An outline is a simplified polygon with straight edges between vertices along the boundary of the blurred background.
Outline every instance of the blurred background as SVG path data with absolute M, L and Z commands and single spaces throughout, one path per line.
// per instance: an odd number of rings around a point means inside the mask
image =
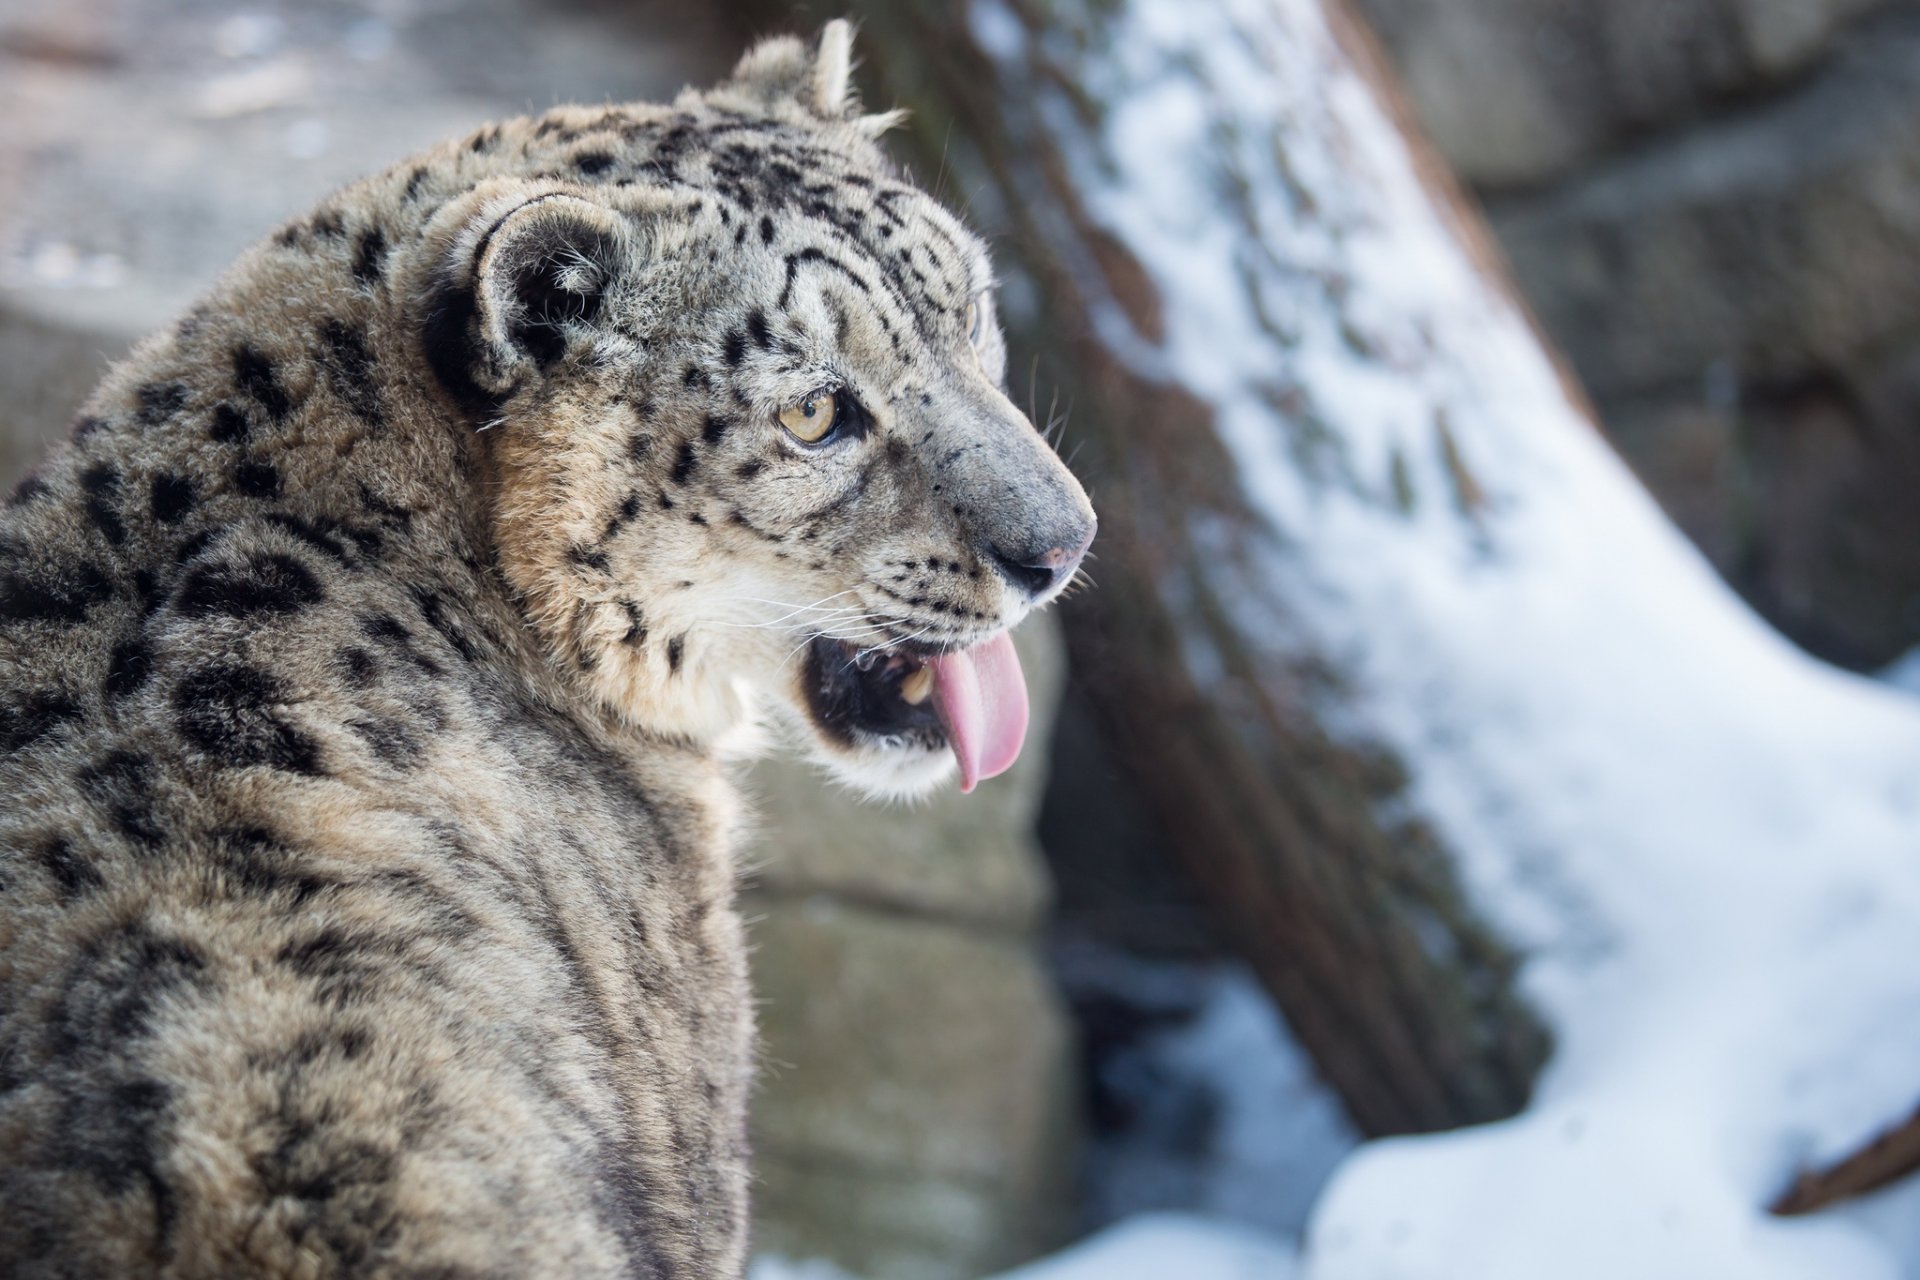
M 1183 391 L 1154 382 L 1156 439 L 1117 428 L 1112 376 L 1084 345 L 1097 324 L 1054 301 L 1076 264 L 1014 193 L 1038 143 L 1017 82 L 978 75 L 1003 20 L 1041 49 L 1056 36 L 1092 59 L 1102 7 L 1030 2 L 967 15 L 968 5 L 857 4 L 869 103 L 914 109 L 893 151 L 1005 246 L 1017 396 L 1043 421 L 1058 410 L 1104 516 L 1097 589 L 1022 634 L 1039 717 L 1020 771 L 976 796 L 905 810 L 862 810 L 777 762 L 754 777 L 766 831 L 749 899 L 768 1063 L 755 1114 L 758 1238 L 764 1253 L 876 1279 L 957 1280 L 1010 1267 L 1140 1213 L 1175 1210 L 1297 1242 L 1328 1179 L 1363 1139 L 1495 1121 L 1525 1107 L 1561 1029 L 1522 979 L 1529 940 L 1484 912 L 1447 831 L 1407 797 L 1414 765 L 1339 729 L 1337 659 L 1299 644 L 1255 681 L 1208 677 L 1141 692 L 1142 672 L 1193 658 L 1158 628 L 1209 607 L 1172 586 L 1207 577 L 1146 571 L 1164 512 L 1128 486 L 1129 457 L 1144 454 L 1187 503 L 1212 510 L 1207 447 L 1182 434 Z M 1590 399 L 1609 443 L 1733 591 L 1792 644 L 1825 663 L 1919 689 L 1920 524 L 1920 5 L 1898 0 L 1367 0 L 1334 16 L 1372 29 L 1348 48 L 1428 162 L 1441 206 L 1482 209 L 1517 290 Z M 571 101 L 658 100 L 719 78 L 755 34 L 814 29 L 841 6 L 639 0 L 0 0 L 0 488 L 58 438 L 106 364 L 183 309 L 240 250 L 338 185 L 489 120 Z M 1159 323 L 1114 234 L 1088 223 L 1076 238 L 1141 333 Z M 1116 109 L 1095 77 L 1052 85 L 1090 121 Z M 1442 421 L 1443 465 L 1463 512 L 1480 502 Z M 1775 1150 L 1760 1167 L 1781 1175 L 1813 1161 Z M 1756 1174 L 1755 1205 L 1785 1188 Z

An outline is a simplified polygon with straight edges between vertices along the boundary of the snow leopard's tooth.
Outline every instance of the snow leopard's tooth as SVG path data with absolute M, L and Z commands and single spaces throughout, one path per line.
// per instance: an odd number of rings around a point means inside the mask
M 900 686 L 900 695 L 904 701 L 910 705 L 919 705 L 925 702 L 932 692 L 934 677 L 931 667 L 922 666 L 904 678 Z

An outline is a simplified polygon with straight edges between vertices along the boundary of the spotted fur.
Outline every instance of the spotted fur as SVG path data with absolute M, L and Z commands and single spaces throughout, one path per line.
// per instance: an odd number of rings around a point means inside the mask
M 64 446 L 13 492 L 0 517 L 0 1274 L 25 1277 L 736 1276 L 743 1266 L 751 1025 L 734 886 L 731 763 L 771 723 L 856 785 L 899 792 L 937 781 L 949 767 L 939 742 L 863 737 L 811 717 L 800 650 L 821 633 L 869 647 L 963 648 L 1012 624 L 1061 585 L 1035 558 L 1085 547 L 1093 521 L 1081 490 L 998 388 L 1004 365 L 981 244 L 888 164 L 847 85 L 847 30 L 834 23 L 815 50 L 781 39 L 752 51 L 727 83 L 664 107 L 571 108 L 488 127 L 340 193 L 245 255 L 202 302 L 109 373 Z M 858 418 L 825 445 L 805 446 L 777 425 L 780 410 L 821 386 L 836 387 Z

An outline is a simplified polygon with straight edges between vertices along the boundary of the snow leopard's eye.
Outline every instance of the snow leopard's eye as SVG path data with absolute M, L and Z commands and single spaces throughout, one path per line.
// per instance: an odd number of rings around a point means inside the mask
M 840 399 L 834 391 L 824 387 L 815 389 L 799 401 L 782 410 L 778 416 L 779 422 L 788 433 L 803 443 L 818 444 L 825 440 L 839 424 L 841 419 Z

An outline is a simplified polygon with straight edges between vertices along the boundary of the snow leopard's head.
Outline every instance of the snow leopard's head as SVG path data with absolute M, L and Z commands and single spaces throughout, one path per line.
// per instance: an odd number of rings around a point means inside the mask
M 914 793 L 959 768 L 964 788 L 1012 763 L 1026 726 L 1025 686 L 1006 632 L 1067 586 L 1092 540 L 1096 520 L 1081 486 L 1003 390 L 1006 359 L 986 249 L 951 213 L 901 178 L 873 141 L 891 117 L 862 115 L 848 85 L 848 29 L 832 23 L 814 49 L 784 38 L 754 48 L 725 83 L 662 108 L 559 112 L 523 125 L 537 173 L 487 180 L 436 220 L 427 345 L 442 383 L 482 421 L 499 476 L 495 519 L 502 565 L 553 652 L 604 700 L 643 726 L 712 741 L 762 707 L 774 708 L 836 776 L 872 793 Z

